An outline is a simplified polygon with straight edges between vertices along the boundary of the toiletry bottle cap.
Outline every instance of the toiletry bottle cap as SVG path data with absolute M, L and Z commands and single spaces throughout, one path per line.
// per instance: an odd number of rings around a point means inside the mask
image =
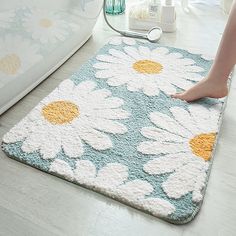
M 172 5 L 172 0 L 165 0 L 165 4 L 168 5 Z

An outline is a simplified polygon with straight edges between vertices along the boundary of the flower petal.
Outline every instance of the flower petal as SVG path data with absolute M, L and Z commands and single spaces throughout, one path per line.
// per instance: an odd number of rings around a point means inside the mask
M 193 157 L 187 164 L 181 167 L 176 171 L 168 177 L 168 178 L 164 183 L 163 181 L 162 187 L 166 194 L 171 198 L 178 199 L 190 192 L 194 192 L 194 196 L 193 200 L 198 201 L 202 200 L 202 195 L 201 191 L 205 185 L 205 181 L 207 176 L 206 172 L 208 168 L 208 163 L 203 160 L 199 158 Z M 198 197 L 200 193 L 201 197 Z
M 153 191 L 153 187 L 152 186 L 149 182 L 138 179 L 135 180 L 131 181 L 130 181 L 118 187 L 117 191 L 116 189 L 116 193 L 118 193 L 121 198 L 131 201 L 129 200 L 135 200 L 143 198 L 147 195 L 148 195 Z
M 150 139 L 152 139 L 161 142 L 169 141 L 172 142 L 182 142 L 186 139 L 182 137 L 168 132 L 155 127 L 143 127 L 141 130 L 142 135 Z
M 124 37 L 122 38 L 124 43 L 127 45 L 128 45 L 132 46 L 136 44 L 136 40 L 130 37 Z
M 127 132 L 127 130 L 126 126 L 120 123 L 113 120 L 103 119 L 93 118 L 89 121 L 92 125 L 90 126 L 97 130 L 104 131 L 109 133 L 118 134 L 123 134 Z
M 23 139 L 29 135 L 30 131 L 29 127 L 30 127 L 33 122 L 31 121 L 26 117 L 15 126 L 7 133 L 3 136 L 3 142 L 8 143 L 13 143 L 18 141 L 22 141 Z
M 157 198 L 147 198 L 139 201 L 139 205 L 140 203 L 143 207 L 145 209 L 152 213 L 153 215 L 158 216 L 165 217 L 171 214 L 175 211 L 175 206 L 168 201 L 163 199 Z
M 74 176 L 76 181 L 81 184 L 92 185 L 94 185 L 94 183 L 96 172 L 96 168 L 92 162 L 88 160 L 78 160 L 76 163 L 76 167 L 74 171 Z
M 184 127 L 193 134 L 198 134 L 199 132 L 198 126 L 194 121 L 191 116 L 190 113 L 183 108 L 177 107 L 171 107 L 170 110 L 174 117 L 176 121 L 178 121 L 180 125 L 182 125 Z
M 187 130 L 182 127 L 184 126 L 179 125 L 174 119 L 167 115 L 163 113 L 159 112 L 153 112 L 150 114 L 150 118 L 151 120 L 156 126 L 168 131 L 172 133 L 174 133 L 183 137 L 190 137 L 192 136 L 190 132 Z
M 137 49 L 133 47 L 125 47 L 124 50 L 127 54 L 135 60 L 140 60 L 142 57 L 139 53 Z
M 98 174 L 96 178 L 96 186 L 101 188 L 104 189 L 113 189 L 124 183 L 123 182 L 128 178 L 128 168 L 124 165 L 117 163 L 110 163 L 98 171 Z
M 114 45 L 116 46 L 121 44 L 122 42 L 122 37 L 113 37 L 109 40 L 109 44 Z
M 144 165 L 144 171 L 150 174 L 157 174 L 157 175 L 161 174 L 170 173 L 174 171 L 188 162 L 188 157 L 186 157 L 186 154 L 182 153 L 176 154 L 174 154 L 162 156 L 149 161 Z
M 101 132 L 96 130 L 89 127 L 80 127 L 78 131 L 81 138 L 83 140 L 95 149 L 98 150 L 104 150 L 108 149 L 112 147 L 112 143 L 111 140 L 108 135 L 105 134 Z
M 67 135 L 66 138 L 62 139 L 62 147 L 66 155 L 68 155 L 70 157 L 74 157 L 74 158 L 82 156 L 83 152 L 84 152 L 83 147 L 83 145 L 79 136 L 73 135 Z
M 157 154 L 155 155 L 162 154 L 170 154 L 183 152 L 187 152 L 189 149 L 188 145 L 184 143 L 175 143 L 163 142 L 163 143 L 156 141 L 144 141 L 139 144 L 137 148 L 138 151 L 144 154 Z
M 74 174 L 71 168 L 68 163 L 62 160 L 58 159 L 57 159 L 55 160 L 54 160 L 50 166 L 50 167 L 49 171 L 65 178 L 72 181 L 74 178 Z

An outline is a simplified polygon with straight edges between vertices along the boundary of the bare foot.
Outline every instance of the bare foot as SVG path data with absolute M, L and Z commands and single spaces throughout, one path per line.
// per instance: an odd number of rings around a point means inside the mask
M 221 98 L 227 96 L 228 92 L 227 82 L 221 82 L 217 83 L 213 80 L 211 80 L 207 78 L 205 78 L 194 86 L 186 91 L 182 93 L 172 95 L 171 97 L 187 101 L 188 102 L 194 101 L 204 97 L 217 98 Z

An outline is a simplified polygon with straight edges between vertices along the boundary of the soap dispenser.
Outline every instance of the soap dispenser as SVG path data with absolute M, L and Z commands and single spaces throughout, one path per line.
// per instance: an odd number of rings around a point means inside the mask
M 176 17 L 175 6 L 172 0 L 165 0 L 165 4 L 162 6 L 161 17 L 161 24 L 162 26 L 165 30 L 165 32 L 174 32 L 176 29 Z
M 161 1 L 159 0 L 149 0 L 148 9 L 149 13 L 149 17 L 152 18 L 153 18 L 157 20 L 159 18 L 160 20 L 161 6 Z

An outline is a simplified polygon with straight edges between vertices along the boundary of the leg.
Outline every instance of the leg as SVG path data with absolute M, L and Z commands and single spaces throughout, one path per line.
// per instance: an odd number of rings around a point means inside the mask
M 182 93 L 178 94 L 172 95 L 173 98 L 177 98 L 188 101 L 188 102 L 196 100 L 205 97 L 220 98 L 226 96 L 228 93 L 227 84 L 227 80 L 229 75 L 233 68 L 236 63 L 236 1 L 234 1 L 224 33 L 222 37 L 221 42 L 218 49 L 216 57 L 207 77 L 188 90 Z

